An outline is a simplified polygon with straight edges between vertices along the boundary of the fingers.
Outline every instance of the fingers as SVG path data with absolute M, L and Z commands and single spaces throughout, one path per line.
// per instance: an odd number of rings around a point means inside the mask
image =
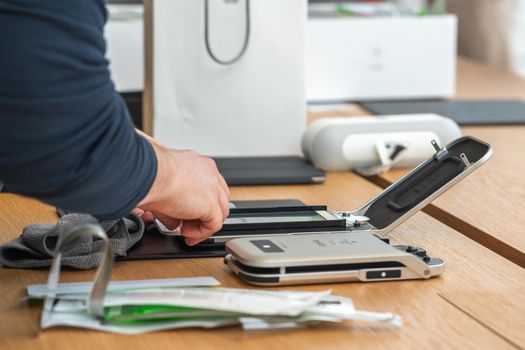
M 218 172 L 218 180 L 219 184 L 224 191 L 228 198 L 228 201 L 231 194 L 228 186 L 223 176 Z
M 173 218 L 172 218 L 161 213 L 155 212 L 151 214 L 154 215 L 164 226 L 170 230 L 174 230 L 178 227 L 179 227 L 181 220 Z
M 212 208 L 209 216 L 200 219 L 200 223 L 198 231 L 204 236 L 208 237 L 217 232 L 221 229 L 224 221 L 224 218 L 220 207 L 216 205 Z
M 132 214 L 133 213 L 138 216 L 140 217 L 144 214 L 144 210 L 143 210 L 139 208 L 136 208 L 132 210 Z
M 228 217 L 230 211 L 229 202 L 230 191 L 224 178 L 219 172 L 215 163 L 211 158 L 204 157 L 194 152 L 160 149 L 160 164 L 159 169 L 163 170 L 157 182 L 161 185 L 155 187 L 139 205 L 142 210 L 141 214 L 144 220 L 157 218 L 170 230 L 176 229 L 181 221 L 185 222 L 181 229 L 181 233 L 186 239 L 188 244 L 192 245 L 204 240 L 221 229 L 225 218 Z M 151 142 L 155 144 L 148 136 L 140 134 Z
M 223 222 L 229 215 L 229 210 L 230 212 L 229 203 L 229 199 L 226 193 L 221 189 L 219 189 L 219 204 L 221 209 Z
M 147 211 L 142 215 L 141 216 L 142 220 L 148 225 L 152 223 L 155 218 L 154 214 L 148 211 Z
M 132 214 L 133 213 L 141 218 L 147 226 L 152 223 L 155 218 L 153 214 L 151 212 L 142 210 L 141 208 L 136 208 L 132 210 Z
M 219 190 L 219 200 L 221 207 L 221 208 L 223 215 L 223 220 L 227 218 L 229 215 L 230 209 L 230 205 L 229 198 L 231 193 L 225 180 L 223 176 L 217 171 L 217 178 L 219 185 L 220 189 Z
M 212 235 L 221 229 L 225 218 L 229 216 L 229 203 L 228 196 L 221 187 L 219 190 L 218 206 L 216 203 L 212 207 L 212 213 L 205 219 L 184 221 L 184 224 L 181 228 L 181 233 L 184 237 L 187 245 L 192 246 L 197 244 L 207 239 Z M 155 215 L 168 229 L 172 230 L 179 226 L 180 220 L 169 217 L 160 213 L 155 213 Z M 147 212 L 143 216 L 154 214 Z
M 191 246 L 197 245 L 199 243 L 203 241 L 203 239 L 197 238 L 190 238 L 186 237 L 185 240 L 186 245 Z
M 214 232 L 203 226 L 202 222 L 196 221 L 192 221 L 188 222 L 185 222 L 181 230 L 183 236 L 187 245 L 192 246 L 197 244 L 209 238 Z
M 224 215 L 219 207 L 213 208 L 214 212 L 209 217 L 205 219 L 189 221 L 185 221 L 185 222 L 181 229 L 181 233 L 185 238 L 187 245 L 194 245 L 208 238 L 215 233 L 221 229 L 224 221 Z

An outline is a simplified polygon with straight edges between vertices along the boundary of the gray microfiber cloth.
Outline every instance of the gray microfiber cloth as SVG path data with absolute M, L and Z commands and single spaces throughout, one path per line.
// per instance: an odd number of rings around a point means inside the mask
M 142 238 L 144 231 L 144 223 L 141 218 L 131 213 L 125 217 L 117 220 L 99 222 L 92 216 L 85 214 L 67 214 L 61 217 L 56 225 L 44 224 L 33 224 L 24 228 L 21 236 L 5 244 L 0 247 L 0 264 L 6 267 L 19 268 L 34 268 L 50 266 L 54 255 L 54 251 L 58 238 L 73 226 L 90 223 L 98 223 L 102 226 L 109 238 L 112 250 L 116 256 L 126 256 L 127 251 Z M 72 244 L 70 249 L 63 253 L 62 260 L 62 266 L 84 270 L 95 268 L 100 261 L 103 245 L 103 241 L 95 237 L 85 237 Z

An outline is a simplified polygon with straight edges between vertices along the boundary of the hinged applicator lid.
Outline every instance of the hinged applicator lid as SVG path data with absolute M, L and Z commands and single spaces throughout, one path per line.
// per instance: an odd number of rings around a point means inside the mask
M 444 148 L 440 148 L 434 140 L 432 143 L 437 153 L 386 189 L 356 212 L 369 218 L 369 224 L 373 226 L 376 232 L 383 234 L 387 233 L 439 196 L 476 169 L 491 157 L 492 151 L 490 145 L 486 143 L 469 136 L 464 136 L 452 142 Z

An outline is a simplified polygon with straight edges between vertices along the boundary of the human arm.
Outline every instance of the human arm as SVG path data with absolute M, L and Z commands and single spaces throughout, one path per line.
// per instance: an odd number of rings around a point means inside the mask
M 28 0 L 0 0 L 0 130 L 0 178 L 9 191 L 38 199 L 64 209 L 92 214 L 103 220 L 121 217 L 139 205 L 164 219 L 169 227 L 179 219 L 186 220 L 184 233 L 196 237 L 188 243 L 193 243 L 221 227 L 224 214 L 224 197 L 215 186 L 225 187 L 211 161 L 193 153 L 168 150 L 135 131 L 125 105 L 112 84 L 105 54 L 103 28 L 106 18 L 104 2 L 100 0 L 58 0 L 50 1 Z M 216 183 L 206 177 L 211 173 Z M 218 197 L 214 200 L 213 190 Z

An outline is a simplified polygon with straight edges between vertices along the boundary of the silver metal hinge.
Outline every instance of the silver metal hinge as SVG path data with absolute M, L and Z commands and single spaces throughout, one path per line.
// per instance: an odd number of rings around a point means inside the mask
M 431 143 L 434 148 L 436 151 L 435 155 L 434 156 L 437 160 L 441 160 L 443 158 L 447 155 L 448 155 L 448 152 L 446 148 L 441 148 L 438 144 L 436 140 L 432 140 Z
M 370 219 L 366 216 L 360 215 L 355 215 L 350 212 L 337 212 L 340 216 L 346 220 L 347 224 L 347 226 L 352 226 L 357 227 L 364 224 L 367 224 Z
M 460 156 L 461 160 L 463 161 L 467 168 L 471 166 L 471 164 L 468 158 L 465 153 L 461 153 Z

